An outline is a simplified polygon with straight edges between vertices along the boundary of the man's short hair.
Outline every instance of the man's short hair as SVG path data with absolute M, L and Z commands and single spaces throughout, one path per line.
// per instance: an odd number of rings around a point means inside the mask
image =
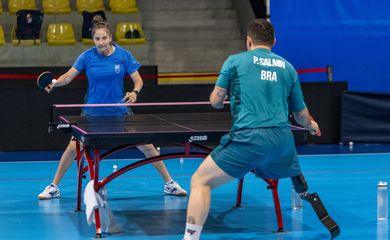
M 275 39 L 273 25 L 268 21 L 264 19 L 257 19 L 248 24 L 247 29 L 247 35 L 252 38 L 253 43 L 256 45 L 267 45 L 265 46 L 273 47 Z

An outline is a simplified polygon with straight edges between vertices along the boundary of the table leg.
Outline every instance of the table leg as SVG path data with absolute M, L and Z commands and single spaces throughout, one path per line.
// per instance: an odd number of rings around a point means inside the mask
M 237 191 L 236 203 L 236 207 L 241 207 L 242 197 L 242 193 L 243 185 L 244 177 L 240 178 L 242 179 L 239 179 Z

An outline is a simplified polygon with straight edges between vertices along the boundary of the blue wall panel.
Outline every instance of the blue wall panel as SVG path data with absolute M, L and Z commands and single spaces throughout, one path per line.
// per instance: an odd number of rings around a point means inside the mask
M 275 27 L 277 40 L 274 51 L 287 59 L 297 68 L 324 67 L 329 64 L 334 65 L 334 81 L 348 81 L 350 90 L 368 92 L 379 92 L 390 93 L 390 1 L 386 0 L 367 1 L 357 0 L 346 1 L 334 0 L 304 0 L 298 1 L 279 0 L 271 2 L 271 20 Z M 326 81 L 326 73 L 300 74 L 301 81 Z

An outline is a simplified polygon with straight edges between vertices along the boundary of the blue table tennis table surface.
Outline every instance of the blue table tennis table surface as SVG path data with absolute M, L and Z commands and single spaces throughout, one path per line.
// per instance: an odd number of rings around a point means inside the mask
M 57 127 L 61 129 L 71 130 L 73 136 L 85 144 L 91 146 L 106 147 L 121 144 L 134 144 L 180 142 L 215 143 L 219 142 L 220 138 L 231 130 L 232 122 L 232 117 L 230 112 L 208 112 L 206 113 L 176 113 L 154 114 L 142 114 L 118 116 L 82 116 L 78 115 L 68 116 L 59 116 L 60 123 Z M 293 130 L 305 130 L 297 126 L 291 126 Z M 301 133 L 307 131 L 297 131 Z
M 199 142 L 214 142 L 219 140 L 221 136 L 229 131 L 231 127 L 231 116 L 229 112 L 216 112 L 212 113 L 201 113 L 159 114 L 147 114 L 116 116 L 101 116 L 97 117 L 87 116 L 60 116 L 61 123 L 59 128 L 70 128 L 72 135 L 87 145 L 100 146 L 129 143 L 149 143 L 198 141 Z

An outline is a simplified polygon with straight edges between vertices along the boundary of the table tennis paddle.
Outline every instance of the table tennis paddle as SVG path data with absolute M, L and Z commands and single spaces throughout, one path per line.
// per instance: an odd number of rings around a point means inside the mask
M 51 84 L 55 84 L 57 80 L 52 78 L 54 77 L 52 73 L 48 71 L 46 71 L 44 72 L 38 76 L 37 80 L 37 84 L 40 89 L 44 89 Z

